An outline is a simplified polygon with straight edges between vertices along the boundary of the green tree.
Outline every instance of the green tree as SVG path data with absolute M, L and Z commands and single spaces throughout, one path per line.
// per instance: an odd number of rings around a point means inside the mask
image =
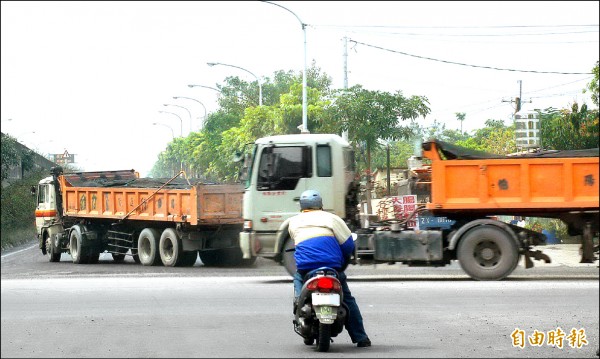
M 463 123 L 466 117 L 466 113 L 456 112 L 458 113 L 455 113 L 457 120 L 460 121 L 460 133 L 463 133 Z
M 359 145 L 359 154 L 363 149 L 366 157 L 367 195 L 370 197 L 371 150 L 380 147 L 380 140 L 393 141 L 402 139 L 409 140 L 413 134 L 410 125 L 402 126 L 399 121 L 410 120 L 414 121 L 419 117 L 427 115 L 430 111 L 427 98 L 419 96 L 413 96 L 409 98 L 404 97 L 400 91 L 393 94 L 386 92 L 365 90 L 359 84 L 348 89 L 336 91 L 333 95 L 334 100 L 324 110 L 318 128 L 320 132 L 339 133 L 347 130 L 349 142 Z M 370 207 L 370 201 L 367 201 L 367 206 Z M 368 208 L 369 214 L 372 209 Z
M 598 60 L 592 70 L 593 77 L 592 81 L 588 84 L 586 89 L 584 89 L 584 93 L 588 91 L 591 92 L 591 98 L 593 103 L 597 106 L 599 106 L 599 63 Z
M 550 108 L 540 112 L 541 134 L 542 144 L 544 148 L 558 150 L 570 150 L 594 148 L 599 147 L 599 125 L 598 110 L 589 110 L 585 103 L 581 107 L 575 102 L 570 109 L 566 109 L 558 110 Z
M 498 120 L 488 119 L 485 123 L 485 127 L 474 131 L 473 135 L 469 138 L 457 141 L 456 145 L 484 152 L 503 155 L 516 152 L 515 130 L 514 125 L 509 126 L 505 126 L 503 120 Z
M 11 169 L 17 166 L 21 166 L 22 175 L 34 168 L 34 157 L 35 153 L 31 150 L 23 146 L 19 146 L 19 145 L 15 138 L 9 135 L 2 133 L 0 138 L 1 150 L 1 180 L 3 181 L 7 179 L 10 174 Z
M 175 140 L 159 155 L 150 175 L 162 177 L 167 173 L 176 173 L 182 162 L 186 170 L 200 178 L 215 181 L 230 181 L 236 178 L 238 165 L 231 161 L 235 152 L 247 150 L 247 143 L 252 143 L 256 138 L 268 135 L 299 132 L 298 125 L 302 123 L 302 75 L 288 71 L 276 71 L 273 76 L 273 80 L 267 77 L 263 80 L 263 106 L 258 106 L 258 85 L 254 82 L 246 82 L 237 77 L 227 77 L 223 83 L 216 86 L 222 92 L 219 101 L 219 110 L 208 115 L 202 131 L 191 133 L 187 138 Z M 331 79 L 314 64 L 307 71 L 308 126 L 313 129 L 325 105 Z

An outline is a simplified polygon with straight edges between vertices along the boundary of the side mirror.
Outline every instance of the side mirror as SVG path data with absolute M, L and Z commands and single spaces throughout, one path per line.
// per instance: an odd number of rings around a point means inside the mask
M 238 163 L 236 162 L 240 162 L 245 159 L 243 153 L 239 152 L 236 152 L 233 157 L 233 162 Z
M 36 194 L 36 188 L 35 186 L 31 186 L 30 191 L 32 196 L 35 196 Z

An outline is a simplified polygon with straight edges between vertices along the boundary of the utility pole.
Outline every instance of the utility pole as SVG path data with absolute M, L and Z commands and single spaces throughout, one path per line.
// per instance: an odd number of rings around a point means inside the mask
M 515 100 L 502 100 L 502 102 L 506 102 L 515 103 L 515 113 L 519 112 L 521 110 L 522 104 L 522 80 L 518 80 L 519 86 L 519 96 L 514 99 Z M 531 103 L 531 99 L 527 102 Z
M 347 53 L 347 36 L 344 36 L 343 41 L 343 87 L 345 91 L 348 87 L 347 66 L 348 51 Z M 342 133 L 342 138 L 347 141 L 348 141 L 348 133 L 345 129 Z

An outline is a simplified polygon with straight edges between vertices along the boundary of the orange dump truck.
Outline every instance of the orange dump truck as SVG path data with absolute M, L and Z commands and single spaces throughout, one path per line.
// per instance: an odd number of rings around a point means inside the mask
M 549 262 L 550 258 L 538 250 L 532 251 L 530 246 L 544 243 L 545 235 L 496 219 L 501 216 L 560 218 L 567 226 L 570 236 L 582 235 L 583 262 L 594 262 L 593 237 L 599 234 L 599 164 L 598 149 L 570 151 L 543 151 L 505 156 L 495 155 L 470 150 L 440 141 L 432 140 L 422 144 L 423 156 L 431 161 L 430 165 L 417 169 L 413 187 L 420 190 L 422 201 L 409 216 L 419 221 L 417 227 L 385 231 L 385 224 L 368 231 L 363 231 L 363 254 L 371 253 L 376 261 L 398 261 L 413 265 L 445 265 L 456 259 L 467 274 L 478 280 L 497 280 L 508 276 L 517 266 L 521 256 L 525 257 L 525 268 L 533 267 L 532 258 Z
M 139 178 L 138 173 L 132 170 L 118 171 L 86 172 L 63 174 L 61 168 L 54 168 L 51 176 L 40 181 L 37 188 L 36 225 L 40 248 L 51 262 L 59 261 L 63 252 L 69 252 L 74 263 L 97 263 L 102 252 L 111 253 L 114 261 L 123 261 L 126 255 L 132 256 L 135 261 L 144 265 L 191 266 L 195 264 L 198 256 L 205 265 L 235 265 L 249 262 L 242 258 L 236 238 L 242 226 L 242 206 L 243 186 L 236 184 L 218 184 L 192 183 L 177 176 L 170 179 Z

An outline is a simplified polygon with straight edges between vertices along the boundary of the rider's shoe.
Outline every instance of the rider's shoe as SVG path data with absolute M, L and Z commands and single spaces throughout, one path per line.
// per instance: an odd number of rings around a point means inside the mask
M 371 346 L 371 342 L 369 338 L 367 338 L 362 340 L 357 343 L 357 347 L 369 347 Z

